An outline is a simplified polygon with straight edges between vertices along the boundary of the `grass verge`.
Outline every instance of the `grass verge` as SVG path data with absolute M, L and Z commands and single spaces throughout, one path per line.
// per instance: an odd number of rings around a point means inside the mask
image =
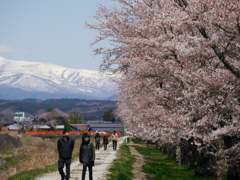
M 22 137 L 23 147 L 14 149 L 13 151 L 8 154 L 1 153 L 0 156 L 6 161 L 0 165 L 0 179 L 9 180 L 31 180 L 43 174 L 51 172 L 57 171 L 58 152 L 57 149 L 57 139 L 53 139 L 45 138 L 44 139 L 31 137 Z M 73 161 L 77 159 L 79 155 L 80 138 L 75 139 L 75 147 L 73 153 Z M 11 174 L 8 173 L 11 172 Z
M 122 145 L 121 145 L 117 153 L 117 159 L 114 160 L 113 165 L 109 170 L 110 174 L 107 175 L 107 180 L 132 180 L 133 176 L 132 171 L 132 164 L 136 161 L 134 157 L 131 156 L 130 148 L 125 144 L 124 144 Z
M 8 178 L 7 180 L 33 180 L 39 176 L 44 174 L 47 173 L 54 172 L 58 170 L 58 166 L 56 162 L 55 164 L 48 166 L 47 166 L 44 168 L 38 169 L 34 169 L 26 171 L 21 172 L 15 175 Z M 74 161 L 79 157 L 79 153 L 78 152 L 74 154 L 73 153 L 72 161 Z
M 56 164 L 49 166 L 46 167 L 41 169 L 35 169 L 21 172 L 15 175 L 8 178 L 7 180 L 33 180 L 37 177 L 43 174 L 56 171 L 57 169 L 57 162 Z
M 136 149 L 139 153 L 143 155 L 145 159 L 145 163 L 143 167 L 143 169 L 147 176 L 147 180 L 208 180 L 210 179 L 195 176 L 194 173 L 193 169 L 190 169 L 188 165 L 184 165 L 178 166 L 174 160 L 168 158 L 167 155 L 161 153 L 161 151 L 153 147 L 136 147 Z

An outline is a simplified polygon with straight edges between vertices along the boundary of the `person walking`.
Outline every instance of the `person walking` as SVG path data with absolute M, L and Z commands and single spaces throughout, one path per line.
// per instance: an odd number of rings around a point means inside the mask
M 113 131 L 112 138 L 111 136 L 113 146 L 113 150 L 116 151 L 117 147 L 118 136 L 116 132 L 117 131 Z
M 95 156 L 95 151 L 93 143 L 90 140 L 90 136 L 86 133 L 84 133 L 82 138 L 82 142 L 80 146 L 79 159 L 80 163 L 83 164 L 82 176 L 82 180 L 85 180 L 85 177 L 87 168 L 88 166 L 89 174 L 89 180 L 93 180 L 92 171 L 92 167 L 94 166 Z
M 103 143 L 105 152 L 107 150 L 108 142 L 109 144 L 108 140 L 108 136 L 106 135 L 103 136 Z
M 100 142 L 100 136 L 98 132 L 97 131 L 95 138 L 96 150 L 99 150 Z
M 75 143 L 73 139 L 69 137 L 69 131 L 67 130 L 63 130 L 62 133 L 63 137 L 59 139 L 57 143 L 57 147 L 59 155 L 58 166 L 58 170 L 61 176 L 61 180 L 69 180 L 70 176 L 70 169 L 72 154 L 74 147 L 74 145 Z M 65 164 L 66 168 L 66 174 L 65 174 L 63 169 Z

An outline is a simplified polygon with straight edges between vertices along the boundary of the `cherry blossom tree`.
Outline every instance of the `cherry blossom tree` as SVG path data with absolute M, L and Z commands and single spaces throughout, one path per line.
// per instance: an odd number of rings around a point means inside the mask
M 100 34 L 94 43 L 108 39 L 111 43 L 111 48 L 102 47 L 94 50 L 96 54 L 101 54 L 103 58 L 102 71 L 109 70 L 122 76 L 118 81 L 120 91 L 119 92 L 118 114 L 124 121 L 129 131 L 136 136 L 148 140 L 152 140 L 161 144 L 179 145 L 181 139 L 190 140 L 195 145 L 200 153 L 204 152 L 216 158 L 217 164 L 212 164 L 212 170 L 220 177 L 222 169 L 229 168 L 229 178 L 240 177 L 239 173 L 235 173 L 231 171 L 239 172 L 240 125 L 239 118 L 240 109 L 239 102 L 240 88 L 239 84 L 240 72 L 239 54 L 240 46 L 240 4 L 238 0 L 226 0 L 222 1 L 214 0 L 115 0 L 120 4 L 120 8 L 109 9 L 101 5 L 95 17 L 100 22 L 96 25 L 87 25 L 91 28 L 98 30 Z

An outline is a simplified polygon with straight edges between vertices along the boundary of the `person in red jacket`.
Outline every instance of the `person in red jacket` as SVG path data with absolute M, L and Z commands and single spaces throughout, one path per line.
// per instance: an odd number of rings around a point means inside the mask
M 63 137 L 58 140 L 57 145 L 59 156 L 58 165 L 58 169 L 61 176 L 61 180 L 69 180 L 70 176 L 70 169 L 72 154 L 74 147 L 75 142 L 74 141 L 73 139 L 69 137 L 69 131 L 65 130 L 62 131 Z M 66 166 L 66 175 L 63 170 L 65 164 Z

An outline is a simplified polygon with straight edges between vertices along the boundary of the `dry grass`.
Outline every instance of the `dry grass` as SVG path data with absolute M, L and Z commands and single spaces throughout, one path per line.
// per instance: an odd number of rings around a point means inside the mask
M 0 167 L 0 179 L 7 179 L 7 178 L 23 171 L 27 171 L 27 170 L 43 168 L 47 166 L 52 165 L 56 163 L 58 159 L 57 143 L 57 139 L 45 139 L 23 135 L 22 137 L 18 137 L 22 143 L 24 147 L 17 148 L 12 150 L 12 152 L 8 152 L 8 161 L 2 165 Z M 79 151 L 80 140 L 76 140 L 75 148 L 73 153 L 75 153 Z M 0 154 L 0 157 L 3 157 L 3 155 Z

